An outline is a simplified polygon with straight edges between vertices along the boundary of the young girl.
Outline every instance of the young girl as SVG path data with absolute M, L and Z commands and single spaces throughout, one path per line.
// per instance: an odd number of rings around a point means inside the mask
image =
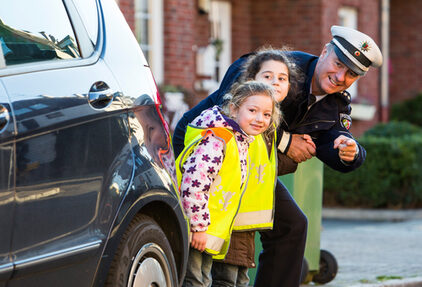
M 238 210 L 247 181 L 249 172 L 248 149 L 249 143 L 258 135 L 265 131 L 270 125 L 277 124 L 280 117 L 274 95 L 274 89 L 270 86 L 261 82 L 250 81 L 233 88 L 230 99 L 222 108 L 215 106 L 202 112 L 187 128 L 185 139 L 185 147 L 176 162 L 179 183 L 184 209 L 190 221 L 192 238 L 187 270 L 183 286 L 209 286 L 213 255 L 226 255 L 235 216 Z
M 247 188 L 242 199 L 241 207 L 237 215 L 228 253 L 223 261 L 215 261 L 212 270 L 212 287 L 229 286 L 245 287 L 249 285 L 248 268 L 256 267 L 254 260 L 255 246 L 254 242 L 255 230 L 260 230 L 272 228 L 273 215 L 274 189 L 277 174 L 282 175 L 296 171 L 297 163 L 281 153 L 277 155 L 275 143 L 276 135 L 273 128 L 266 131 L 263 138 L 257 137 L 250 147 L 251 164 L 250 175 Z M 240 82 L 252 79 L 272 85 L 276 92 L 277 103 L 283 101 L 290 92 L 294 95 L 298 84 L 301 80 L 301 76 L 284 51 L 267 48 L 263 48 L 249 58 L 244 67 Z M 313 145 L 311 138 L 305 134 L 306 141 Z M 278 159 L 278 171 L 276 175 L 276 163 Z

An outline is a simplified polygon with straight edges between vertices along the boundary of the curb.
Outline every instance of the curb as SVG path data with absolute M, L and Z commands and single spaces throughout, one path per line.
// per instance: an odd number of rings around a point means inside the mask
M 352 287 L 421 287 L 422 285 L 422 277 L 417 277 L 413 278 L 401 279 L 397 279 L 389 280 L 381 283 L 361 284 L 349 286 Z
M 322 218 L 327 219 L 359 220 L 387 221 L 401 221 L 418 219 L 422 219 L 422 209 L 395 210 L 377 209 L 361 209 L 339 208 L 322 208 Z

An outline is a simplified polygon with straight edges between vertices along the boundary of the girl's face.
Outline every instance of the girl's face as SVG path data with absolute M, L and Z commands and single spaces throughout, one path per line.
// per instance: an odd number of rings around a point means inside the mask
M 273 103 L 271 97 L 267 95 L 263 94 L 256 94 L 248 97 L 239 107 L 232 106 L 231 104 L 230 109 L 231 115 L 236 121 L 245 133 L 255 136 L 260 134 L 266 130 L 269 126 L 271 122 Z
M 266 83 L 273 86 L 276 91 L 276 98 L 277 102 L 281 102 L 287 96 L 290 84 L 289 81 L 289 74 L 288 69 L 285 63 L 278 61 L 272 60 L 268 60 L 263 63 L 260 70 L 258 72 L 255 77 L 255 80 Z

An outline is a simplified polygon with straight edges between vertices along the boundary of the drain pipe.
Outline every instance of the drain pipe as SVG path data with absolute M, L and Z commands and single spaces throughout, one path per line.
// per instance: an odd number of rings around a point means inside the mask
M 387 122 L 389 119 L 389 64 L 390 57 L 389 54 L 389 36 L 390 28 L 389 30 L 390 20 L 390 0 L 382 0 L 381 5 L 381 47 L 383 58 L 384 63 L 381 67 L 381 105 L 379 122 Z

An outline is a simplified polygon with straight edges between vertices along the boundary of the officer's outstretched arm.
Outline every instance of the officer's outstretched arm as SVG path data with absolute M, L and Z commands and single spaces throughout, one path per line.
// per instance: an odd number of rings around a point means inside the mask
M 350 133 L 332 129 L 328 131 L 321 133 L 315 141 L 317 147 L 316 151 L 316 155 L 319 159 L 330 167 L 338 171 L 343 172 L 349 172 L 354 170 L 362 165 L 366 157 L 366 152 L 364 148 L 356 141 Z M 346 148 L 342 146 L 340 151 L 339 150 L 340 145 L 346 145 L 348 152 L 351 152 L 355 146 L 357 152 L 353 156 L 352 161 L 346 161 L 350 157 L 343 157 L 343 160 L 340 156 L 341 150 Z M 357 145 L 348 145 L 345 143 L 349 140 Z

